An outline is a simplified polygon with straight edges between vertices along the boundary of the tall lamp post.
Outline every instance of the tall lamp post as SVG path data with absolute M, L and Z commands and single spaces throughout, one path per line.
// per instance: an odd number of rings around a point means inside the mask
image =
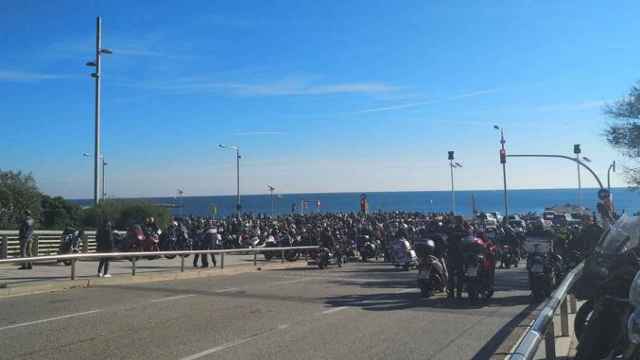
M 612 169 L 615 174 L 616 170 L 616 163 L 614 160 L 610 165 L 607 171 L 607 187 L 609 191 L 610 193 L 611 191 L 611 189 L 610 176 Z
M 270 193 L 271 207 L 271 216 L 273 217 L 275 213 L 274 193 L 274 192 L 276 189 L 276 188 L 269 184 L 267 184 L 267 187 Z
M 108 164 L 105 160 L 103 155 L 100 156 L 101 164 L 101 180 L 102 198 L 100 199 L 106 199 L 106 195 L 105 176 L 105 168 Z M 90 157 L 90 153 L 83 153 L 84 158 L 85 157 Z
M 611 185 L 610 176 L 612 169 L 615 174 L 616 170 L 616 163 L 614 160 L 610 165 L 607 171 L 607 187 L 609 191 L 611 202 L 612 210 L 614 210 L 615 209 L 613 199 L 613 195 L 611 192 Z
M 232 146 L 220 144 L 219 145 L 220 148 L 230 150 L 234 150 L 236 153 L 236 163 L 237 187 L 236 208 L 237 216 L 240 217 L 241 206 L 240 199 L 240 176 L 239 165 L 241 157 L 240 152 L 240 150 L 238 146 Z
M 500 140 L 501 148 L 499 152 L 500 158 L 500 163 L 502 164 L 503 176 L 503 187 L 504 195 L 503 193 L 504 203 L 504 218 L 507 219 L 508 217 L 508 205 L 507 188 L 506 165 L 506 152 L 505 145 L 506 141 L 504 137 L 504 133 L 503 128 L 497 125 L 494 125 L 494 129 L 500 131 L 500 136 L 501 136 Z
M 95 67 L 95 72 L 90 75 L 95 79 L 95 137 L 94 160 L 94 202 L 96 206 L 99 203 L 100 199 L 100 183 L 99 185 L 101 146 L 101 129 L 100 108 L 101 58 L 102 54 L 112 54 L 111 50 L 102 47 L 101 42 L 101 18 L 97 16 L 96 23 L 96 56 L 94 61 L 87 62 L 86 65 L 91 67 Z
M 183 189 L 177 189 L 177 194 L 179 197 L 179 203 L 180 211 L 179 209 L 180 217 L 184 216 L 183 215 L 184 202 L 183 197 L 184 193 Z
M 448 158 L 450 167 L 451 185 L 451 213 L 455 215 L 455 194 L 454 173 L 454 168 L 462 168 L 461 164 L 457 162 L 454 162 L 454 151 L 449 151 L 448 154 Z
M 577 165 L 578 186 L 577 197 L 577 205 L 579 209 L 581 205 L 581 166 L 578 162 Z M 574 144 L 574 153 L 577 160 L 581 160 L 581 159 L 585 162 L 590 163 L 591 159 L 587 157 L 582 157 L 580 156 L 581 152 L 581 149 L 580 144 Z

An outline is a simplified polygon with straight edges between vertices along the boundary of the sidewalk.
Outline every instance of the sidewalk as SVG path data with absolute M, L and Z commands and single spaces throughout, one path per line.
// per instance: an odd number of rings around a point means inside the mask
M 17 265 L 0 265 L 0 297 L 26 293 L 31 289 L 35 292 L 47 291 L 82 286 L 92 286 L 99 279 L 97 275 L 98 261 L 79 261 L 76 265 L 76 281 L 71 281 L 71 266 L 66 266 L 62 263 L 49 262 L 45 263 L 35 263 L 32 270 L 19 270 Z M 181 272 L 181 261 L 179 257 L 172 259 L 161 258 L 152 260 L 141 259 L 136 262 L 136 277 L 132 276 L 132 263 L 127 260 L 117 260 L 111 262 L 109 271 L 114 277 L 110 279 L 103 279 L 114 283 L 116 279 L 128 279 L 132 281 L 152 281 L 203 276 L 209 276 L 215 273 L 222 273 L 220 269 L 221 261 L 220 256 L 216 256 L 218 267 L 214 269 L 209 261 L 209 269 L 193 268 L 193 256 L 185 258 L 185 272 Z M 243 268 L 254 270 L 254 255 L 230 255 L 226 254 L 224 258 L 225 273 L 232 273 Z M 263 266 L 281 265 L 280 259 L 265 261 L 263 255 L 258 255 L 257 260 L 258 269 Z M 300 266 L 301 262 L 288 263 Z

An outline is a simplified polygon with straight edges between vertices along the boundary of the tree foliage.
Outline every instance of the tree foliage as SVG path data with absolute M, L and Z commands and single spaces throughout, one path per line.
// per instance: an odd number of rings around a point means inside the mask
M 43 194 L 41 198 L 41 225 L 47 229 L 64 229 L 67 225 L 76 226 L 80 225 L 81 215 L 82 210 L 80 206 L 69 202 L 61 197 L 52 197 Z
M 603 111 L 613 120 L 605 131 L 605 135 L 608 142 L 625 156 L 636 161 L 640 161 L 640 82 L 637 82 L 629 91 L 628 95 L 612 104 L 607 105 Z M 640 168 L 627 168 L 626 173 L 628 182 L 636 186 L 640 186 Z
M 170 219 L 170 213 L 168 209 L 152 204 L 143 200 L 124 200 L 112 199 L 101 202 L 97 207 L 88 208 L 84 210 L 82 223 L 86 227 L 96 227 L 97 223 L 102 219 L 110 219 L 117 229 L 125 229 L 134 224 L 142 224 L 146 218 L 152 217 L 155 218 L 157 224 L 163 227 L 167 225 Z
M 37 187 L 36 182 L 31 174 L 25 174 L 21 172 L 5 171 L 0 170 L 0 229 L 9 229 L 16 228 L 24 216 L 24 210 L 30 210 L 34 218 L 38 220 L 40 213 L 40 203 L 41 195 Z

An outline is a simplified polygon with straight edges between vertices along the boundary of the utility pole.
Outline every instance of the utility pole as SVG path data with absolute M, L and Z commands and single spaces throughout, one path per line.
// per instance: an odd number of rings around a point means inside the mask
M 577 168 L 578 181 L 577 202 L 577 207 L 580 208 L 581 206 L 581 167 L 579 163 L 576 164 Z M 576 160 L 580 161 L 580 157 L 581 151 L 580 144 L 574 144 L 574 153 L 576 157 Z
M 463 166 L 459 163 L 454 161 L 454 151 L 449 151 L 448 154 L 448 158 L 450 165 L 451 187 L 451 213 L 455 215 L 455 195 L 454 174 L 454 168 L 460 168 Z
M 500 158 L 500 163 L 502 164 L 503 176 L 503 187 L 504 195 L 503 193 L 504 203 L 504 219 L 508 219 L 507 218 L 509 214 L 508 207 L 507 187 L 506 166 L 506 158 L 507 158 L 505 146 L 506 141 L 504 135 L 503 128 L 497 125 L 494 125 L 494 129 L 499 130 L 501 138 L 500 137 L 501 148 L 499 152 Z
M 100 115 L 101 89 L 101 54 L 110 54 L 113 52 L 108 49 L 102 48 L 101 41 L 101 18 L 97 16 L 96 23 L 96 53 L 95 60 L 86 64 L 88 66 L 95 67 L 95 72 L 90 75 L 95 79 L 95 131 L 94 166 L 94 205 L 98 205 L 101 199 L 100 183 L 99 181 L 102 164 L 100 164 L 102 154 L 101 151 L 101 119 Z

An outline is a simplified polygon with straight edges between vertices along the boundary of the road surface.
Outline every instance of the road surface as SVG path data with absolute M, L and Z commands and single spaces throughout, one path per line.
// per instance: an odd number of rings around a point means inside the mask
M 517 339 L 517 335 L 508 336 L 532 309 L 526 285 L 526 274 L 522 268 L 498 271 L 496 297 L 484 305 L 472 306 L 466 301 L 449 301 L 440 296 L 423 300 L 415 286 L 416 271 L 404 272 L 382 263 L 354 263 L 339 269 L 320 270 L 304 266 L 228 276 L 141 284 L 105 286 L 46 294 L 0 299 L 0 359 L 171 359 L 184 360 L 207 359 L 315 359 L 486 359 L 496 353 L 499 359 Z

